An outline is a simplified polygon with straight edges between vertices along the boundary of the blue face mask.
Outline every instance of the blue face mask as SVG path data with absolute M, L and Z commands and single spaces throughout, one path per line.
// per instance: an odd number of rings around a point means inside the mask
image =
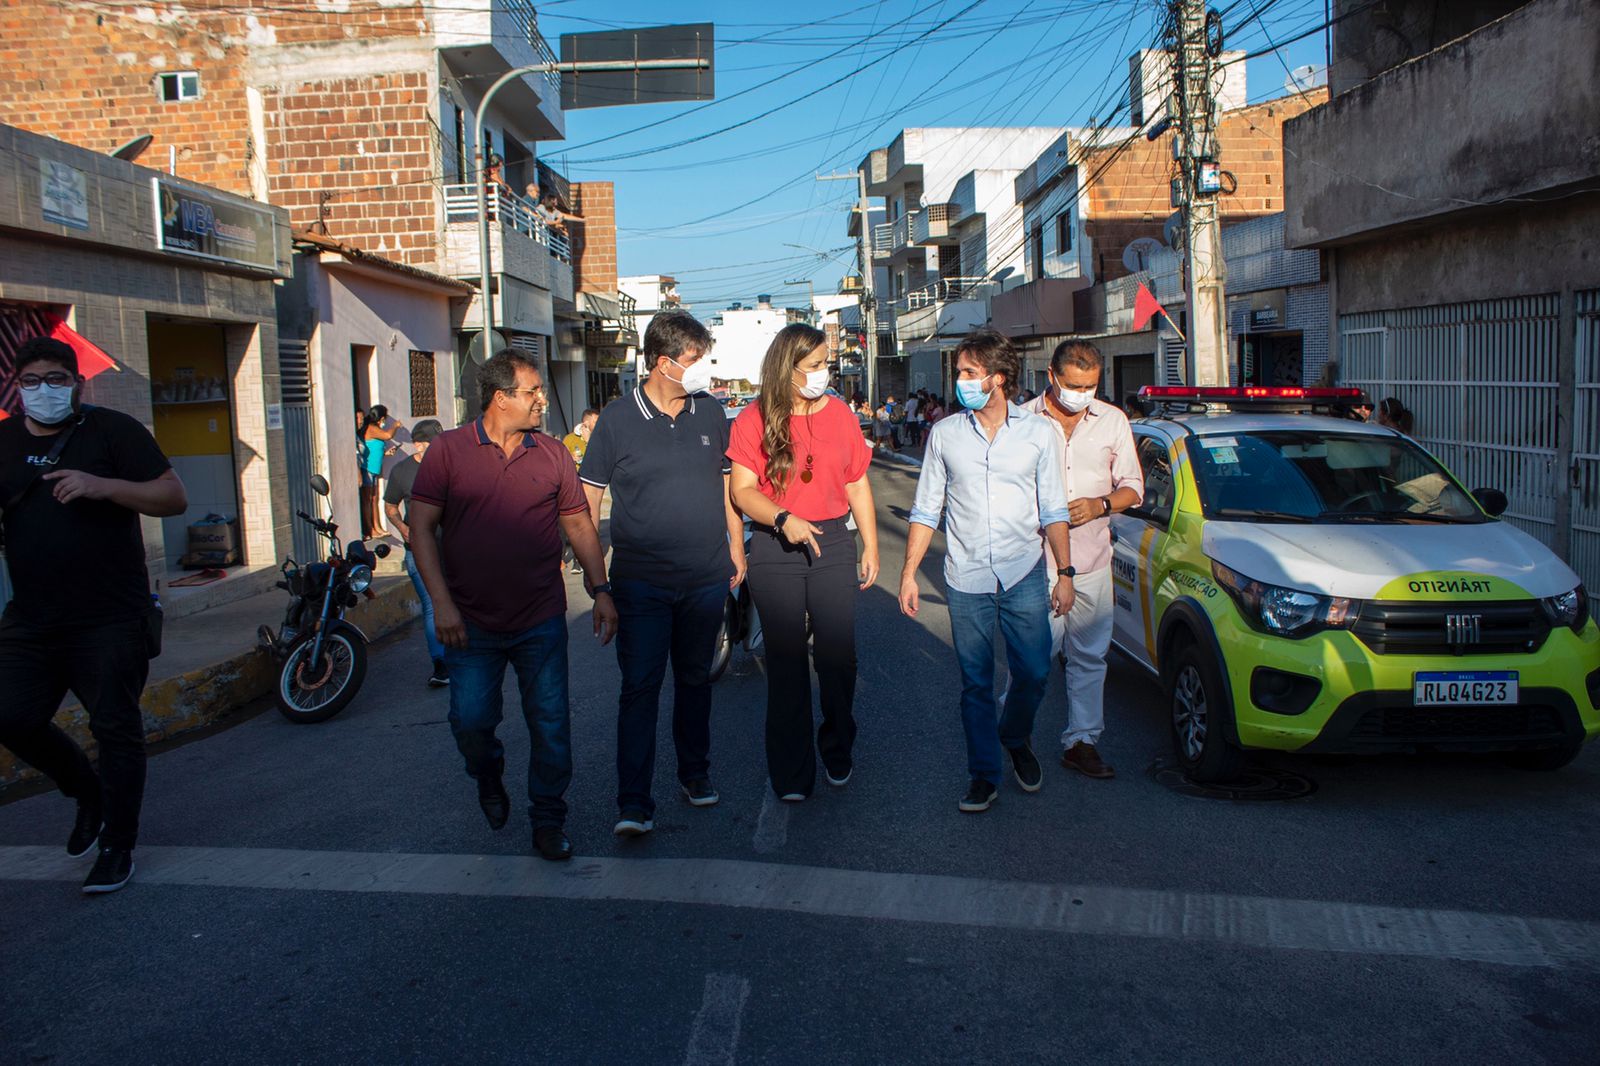
M 40 425 L 48 427 L 64 423 L 74 414 L 74 385 L 55 386 L 43 384 L 34 389 L 21 389 L 20 392 L 26 415 Z
M 967 380 L 963 379 L 956 382 L 956 394 L 959 401 L 964 407 L 973 410 L 980 410 L 987 405 L 989 398 L 989 391 L 983 387 L 983 382 L 988 379 Z

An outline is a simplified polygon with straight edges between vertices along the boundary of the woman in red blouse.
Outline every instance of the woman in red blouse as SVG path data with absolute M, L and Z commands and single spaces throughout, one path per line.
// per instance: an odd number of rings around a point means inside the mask
M 731 491 L 734 504 L 753 522 L 755 532 L 749 554 L 748 583 L 761 619 L 767 652 L 768 701 L 765 745 L 772 788 L 785 801 L 800 802 L 813 792 L 818 748 L 829 783 L 841 787 L 851 777 L 856 726 L 852 711 L 856 676 L 853 596 L 875 584 L 879 570 L 876 516 L 867 472 L 872 456 L 855 416 L 840 398 L 826 394 L 829 380 L 825 334 L 805 324 L 791 324 L 779 332 L 764 358 L 759 401 L 748 406 L 732 423 L 728 455 L 732 463 Z M 822 723 L 813 746 L 807 618 L 821 692 Z M 864 545 L 857 568 L 855 536 L 847 526 L 847 515 L 853 515 Z

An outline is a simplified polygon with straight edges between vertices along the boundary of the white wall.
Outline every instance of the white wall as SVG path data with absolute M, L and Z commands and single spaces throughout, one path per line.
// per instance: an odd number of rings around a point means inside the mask
M 779 331 L 790 322 L 783 308 L 730 310 L 721 312 L 722 323 L 709 326 L 716 342 L 711 354 L 714 379 L 748 379 L 752 385 L 759 385 L 761 365 L 770 344 Z

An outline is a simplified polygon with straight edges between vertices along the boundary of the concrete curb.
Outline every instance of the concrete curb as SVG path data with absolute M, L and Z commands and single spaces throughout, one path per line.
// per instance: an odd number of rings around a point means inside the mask
M 886 463 L 903 465 L 918 469 L 923 465 L 922 460 L 915 457 L 898 453 L 891 452 L 887 453 L 879 453 L 874 456 L 875 461 L 880 461 Z
M 253 648 L 179 675 L 158 679 L 147 685 L 141 701 L 147 742 L 166 740 L 211 725 L 244 706 L 273 693 L 278 678 L 279 666 L 265 649 Z M 364 600 L 346 616 L 371 639 L 376 640 L 420 616 L 420 606 L 409 580 L 399 580 L 378 592 L 373 600 Z M 85 710 L 75 702 L 61 709 L 53 720 L 91 755 L 96 751 Z M 41 775 L 15 758 L 10 752 L 0 747 L 0 795 L 9 786 L 39 780 Z

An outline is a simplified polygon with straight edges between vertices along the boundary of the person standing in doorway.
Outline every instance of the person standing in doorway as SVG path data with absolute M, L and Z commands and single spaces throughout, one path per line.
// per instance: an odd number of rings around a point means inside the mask
M 559 567 L 562 530 L 594 578 L 593 633 L 605 645 L 616 633 L 617 617 L 605 580 L 603 558 L 570 454 L 553 438 L 538 432 L 547 402 L 537 363 L 522 353 L 507 349 L 492 357 L 478 372 L 482 413 L 474 423 L 443 433 L 430 447 L 413 486 L 409 517 L 414 562 L 434 603 L 436 628 L 450 672 L 450 724 L 469 776 L 476 780 L 480 806 L 492 830 L 505 826 L 511 805 L 503 782 L 504 749 L 496 734 L 502 711 L 502 689 L 507 665 L 514 669 L 532 742 L 528 783 L 534 852 L 549 861 L 569 860 L 573 849 L 564 829 L 567 807 L 564 797 L 572 773 L 565 585 Z
M 420 602 L 425 636 L 432 664 L 432 671 L 427 681 L 430 687 L 446 687 L 449 683 L 448 667 L 445 662 L 445 650 L 437 635 L 433 602 L 419 571 L 410 544 L 411 535 L 409 515 L 411 494 L 422 460 L 432 443 L 443 431 L 442 423 L 435 419 L 424 419 L 415 424 L 410 434 L 414 452 L 395 465 L 390 474 L 384 493 L 385 513 L 391 527 L 398 533 L 406 550 L 404 569 L 411 580 Z
M 1143 495 L 1143 476 L 1127 417 L 1115 407 L 1096 398 L 1105 363 L 1097 347 L 1085 341 L 1065 341 L 1055 349 L 1048 372 L 1048 392 L 1024 406 L 1056 427 L 1062 456 L 1069 516 L 1075 599 L 1068 614 L 1051 619 L 1053 647 L 1064 660 L 1067 702 L 1066 724 L 1061 736 L 1061 765 L 1095 779 L 1110 779 L 1115 773 L 1099 754 L 1098 745 L 1104 729 L 1104 689 L 1114 612 L 1110 516 L 1140 505 Z
M 851 776 L 856 728 L 853 706 L 857 667 L 854 616 L 856 593 L 875 584 L 879 569 L 876 514 L 867 474 L 872 456 L 846 403 L 828 395 L 828 352 L 824 333 L 803 323 L 784 326 L 769 347 L 762 368 L 762 395 L 733 422 L 729 449 L 734 503 L 755 525 L 750 558 L 750 591 L 760 615 L 767 652 L 766 753 L 771 787 L 783 801 L 801 802 L 813 792 L 818 749 L 829 785 L 843 786 Z M 813 745 L 810 677 L 813 655 L 820 685 L 822 722 Z M 846 523 L 853 514 L 864 545 L 858 570 L 854 533 Z
M 62 341 L 40 336 L 23 343 L 15 361 L 24 417 L 0 421 L 0 519 L 14 589 L 0 622 L 0 744 L 51 779 L 63 794 L 77 801 L 77 816 L 66 847 L 70 857 L 83 856 L 99 843 L 99 854 L 82 887 L 89 894 L 117 891 L 131 878 L 146 776 L 145 732 L 140 703 L 152 655 L 159 654 L 159 615 L 151 594 L 140 518 L 179 516 L 188 506 L 184 486 L 147 428 L 127 414 L 83 404 L 76 352 Z M 86 754 L 51 720 L 70 690 L 82 703 L 99 750 L 98 773 Z
M 914 619 L 919 611 L 917 572 L 943 515 L 946 523 L 947 551 L 944 569 L 952 635 L 962 679 L 961 709 L 968 750 L 969 788 L 957 806 L 964 812 L 987 811 L 996 797 L 1003 749 L 1009 754 L 1015 779 L 1026 792 L 1039 790 L 1043 773 L 1031 746 L 1031 732 L 1048 677 L 1051 649 L 1050 617 L 1070 612 L 1074 596 L 1067 507 L 1058 439 L 1048 423 L 1008 402 L 1020 372 L 1020 358 L 1009 340 L 993 329 L 980 329 L 964 337 L 957 352 L 957 397 L 966 412 L 940 420 L 930 434 L 911 515 L 899 594 L 901 612 Z M 994 692 L 994 638 L 997 625 L 1005 640 L 1011 682 L 999 717 Z M 1054 584 L 1048 581 L 1039 532 L 1042 528 L 1057 564 Z
M 383 405 L 374 405 L 365 414 L 361 432 L 362 447 L 361 486 L 360 494 L 362 535 L 364 540 L 380 536 L 382 529 L 378 506 L 381 495 L 381 477 L 384 460 L 399 426 L 399 422 L 389 423 L 388 409 Z
M 655 315 L 642 342 L 649 375 L 645 383 L 604 410 L 588 444 L 580 473 L 595 528 L 605 491 L 611 491 L 612 582 L 620 623 L 617 652 L 621 676 L 617 725 L 618 836 L 637 837 L 652 831 L 655 806 L 652 790 L 660 691 L 670 658 L 675 682 L 672 731 L 681 793 L 695 808 L 713 806 L 719 798 L 710 778 L 711 664 L 727 596 L 744 579 L 746 567 L 741 522 L 728 493 L 728 420 L 720 404 L 704 392 L 711 383 L 711 332 L 688 312 L 675 310 Z

